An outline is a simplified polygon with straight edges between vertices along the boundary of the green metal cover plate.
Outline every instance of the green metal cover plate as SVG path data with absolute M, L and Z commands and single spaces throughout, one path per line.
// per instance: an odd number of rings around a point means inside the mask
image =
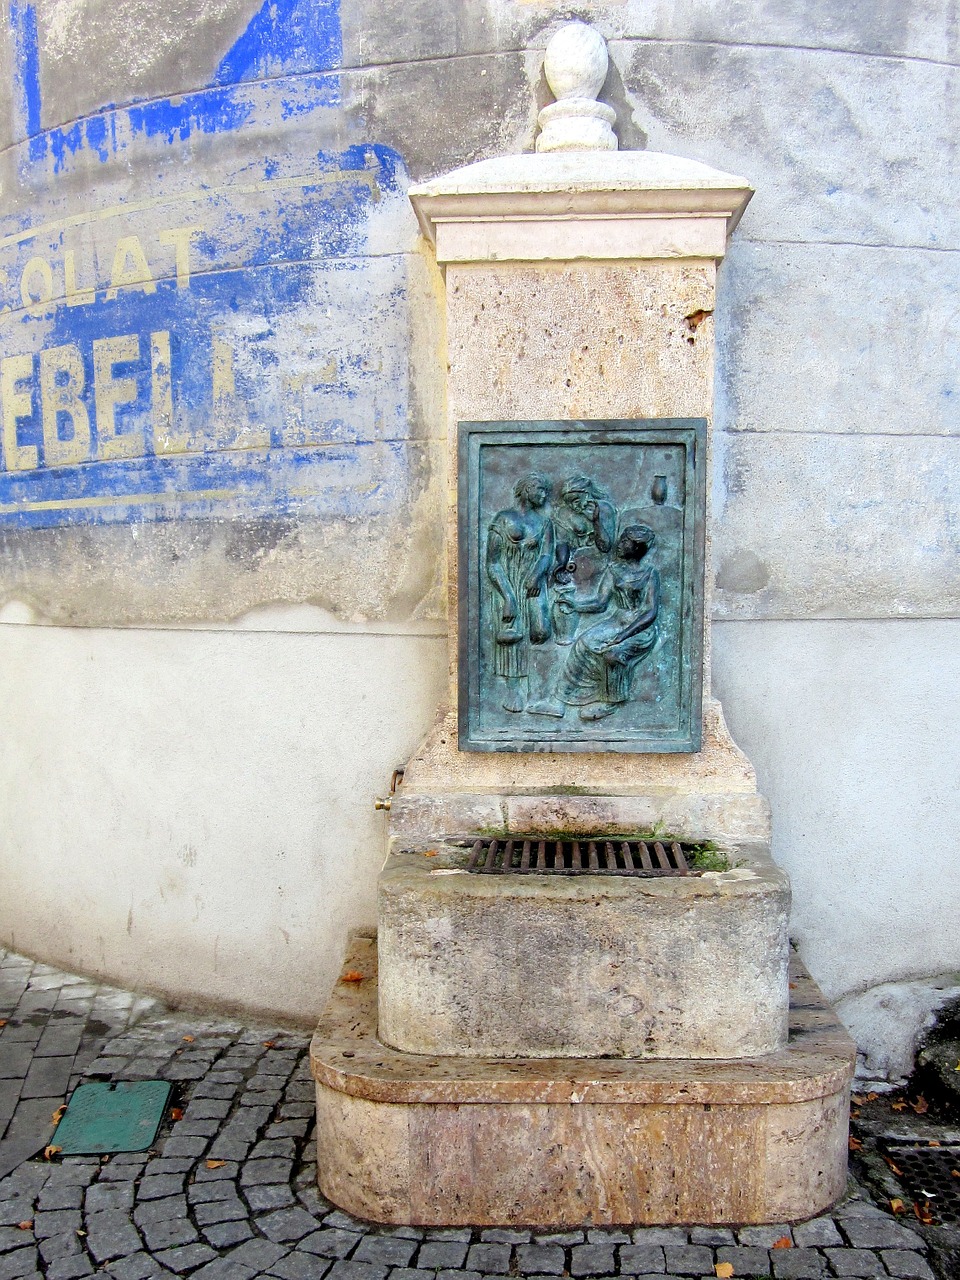
M 96 1082 L 80 1085 L 74 1092 L 52 1140 L 63 1155 L 93 1154 L 143 1151 L 151 1145 L 159 1128 L 171 1091 L 170 1083 L 159 1080 L 130 1082 Z

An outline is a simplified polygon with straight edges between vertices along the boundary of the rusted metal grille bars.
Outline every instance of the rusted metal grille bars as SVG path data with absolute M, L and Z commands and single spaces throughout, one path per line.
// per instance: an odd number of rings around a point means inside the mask
M 546 840 L 534 837 L 482 838 L 473 841 L 467 871 L 490 874 L 607 875 L 638 877 L 665 876 L 685 876 L 693 873 L 687 863 L 683 845 L 676 841 L 647 840 L 598 837 L 572 840 Z

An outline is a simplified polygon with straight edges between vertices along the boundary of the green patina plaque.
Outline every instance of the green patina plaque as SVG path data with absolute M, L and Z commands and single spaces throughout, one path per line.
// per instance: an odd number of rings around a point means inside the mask
M 139 1151 L 147 1149 L 154 1140 L 163 1116 L 172 1087 L 167 1081 L 152 1080 L 148 1081 L 102 1083 L 98 1082 L 80 1085 L 74 1092 L 51 1142 L 65 1155 Z
M 701 726 L 706 426 L 705 419 L 641 419 L 600 421 L 461 422 L 459 426 L 459 505 L 460 623 L 459 746 L 468 751 L 695 752 L 701 747 Z

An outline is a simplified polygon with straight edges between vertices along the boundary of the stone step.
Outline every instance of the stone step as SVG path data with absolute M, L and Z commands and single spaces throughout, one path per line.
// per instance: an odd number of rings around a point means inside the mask
M 800 1220 L 823 1210 L 842 1195 L 846 1177 L 849 1087 L 855 1060 L 854 1044 L 797 958 L 792 961 L 790 1035 L 786 1049 L 756 1058 L 720 1061 L 609 1059 L 471 1059 L 402 1053 L 377 1040 L 377 952 L 374 938 L 353 937 L 343 970 L 312 1041 L 311 1062 L 317 1089 L 319 1183 L 323 1193 L 347 1211 L 376 1221 L 422 1225 L 742 1224 Z

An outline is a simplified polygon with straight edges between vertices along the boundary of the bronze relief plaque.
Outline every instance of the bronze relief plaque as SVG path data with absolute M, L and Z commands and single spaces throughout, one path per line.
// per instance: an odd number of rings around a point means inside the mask
M 700 749 L 701 730 L 706 421 L 702 419 L 642 419 L 600 421 L 459 423 L 459 747 L 466 751 L 694 752 Z

